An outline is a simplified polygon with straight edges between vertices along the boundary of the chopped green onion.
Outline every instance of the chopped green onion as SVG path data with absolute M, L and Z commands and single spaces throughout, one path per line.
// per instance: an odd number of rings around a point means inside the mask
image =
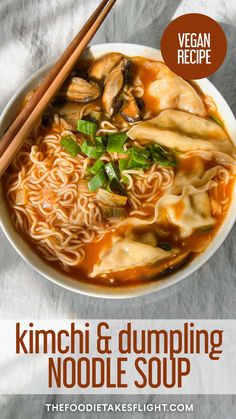
M 129 184 L 129 180 L 127 176 L 123 175 L 121 177 L 123 183 L 128 184 Z
M 92 121 L 99 122 L 101 122 L 102 118 L 102 112 L 100 111 L 91 111 L 89 114 L 90 117 Z
M 214 226 L 212 225 L 207 225 L 209 226 L 204 226 L 199 228 L 199 231 L 204 232 L 208 232 L 212 230 Z
M 126 195 L 126 191 L 120 182 L 120 180 L 117 173 L 117 168 L 110 162 L 105 165 L 105 170 L 109 180 L 109 185 L 112 192 L 119 192 L 119 194 L 124 195 Z
M 107 146 L 107 137 L 105 136 L 96 136 L 95 139 L 95 143 L 99 145 L 101 145 L 105 147 Z
M 101 188 L 100 188 L 97 193 L 96 196 L 97 201 L 98 201 L 104 205 L 108 206 L 112 206 L 121 207 L 126 205 L 127 201 L 127 197 L 125 196 L 116 194 L 112 192 L 110 192 Z
M 222 127 L 223 127 L 223 124 L 221 120 L 216 116 L 212 114 L 211 117 L 216 123 Z
M 107 179 L 103 169 L 100 169 L 97 173 L 88 183 L 88 187 L 91 193 L 92 192 L 93 192 L 105 185 L 107 181 Z
M 172 249 L 172 245 L 171 244 L 166 242 L 161 242 L 163 243 L 159 243 L 158 246 L 160 248 L 166 251 L 170 251 Z
M 108 139 L 107 151 L 109 152 L 113 152 L 124 153 L 124 151 L 123 146 L 127 139 L 128 138 L 126 134 L 122 132 L 118 133 L 109 134 Z
M 97 124 L 93 122 L 84 120 L 83 121 L 82 119 L 77 121 L 77 131 L 78 131 L 87 135 L 93 138 L 94 138 L 97 130 Z
M 113 193 L 113 192 L 111 188 L 109 182 L 106 186 L 106 191 L 109 191 L 107 192 Z
M 21 190 L 17 190 L 15 198 L 15 204 L 18 205 L 25 205 L 27 202 L 28 195 L 28 191 L 25 189 L 19 189 Z
M 122 159 L 121 159 L 118 161 L 119 169 L 122 173 L 123 170 L 126 170 L 128 165 L 129 158 L 124 158 Z
M 137 163 L 132 157 L 128 162 L 127 169 L 138 170 L 146 170 L 150 167 L 150 163 L 148 161 L 145 163 L 141 163 L 143 164 Z
M 150 166 L 151 163 L 149 159 L 150 155 L 150 150 L 141 148 L 135 147 L 128 150 L 128 153 L 131 157 L 128 163 L 127 168 L 130 169 L 136 169 L 140 170 L 141 169 L 145 169 L 147 170 Z
M 101 208 L 102 210 L 102 215 L 105 220 L 113 219 L 115 218 L 120 219 L 125 218 L 127 214 L 125 209 L 124 208 L 114 207 L 106 207 L 106 206 Z
M 104 167 L 104 162 L 101 160 L 97 160 L 94 164 L 93 166 L 88 169 L 89 173 L 91 173 L 95 175 L 96 175 L 99 170 Z
M 119 180 L 115 179 L 112 179 L 110 182 L 110 187 L 112 192 L 116 192 L 117 194 L 117 191 L 120 195 L 124 195 L 123 196 L 127 194 L 126 190 L 125 189 L 122 184 L 121 184 Z
M 164 148 L 157 144 L 151 144 L 153 145 L 149 145 L 148 147 L 151 153 L 152 159 L 155 163 L 157 163 L 162 166 L 166 167 L 170 167 L 171 166 L 175 167 L 177 163 L 176 158 L 174 153 Z
M 91 158 L 97 159 L 103 155 L 105 150 L 103 146 L 89 144 L 87 141 L 84 141 L 81 147 L 82 152 L 87 156 Z
M 60 143 L 65 150 L 72 156 L 77 156 L 80 152 L 81 149 L 79 145 L 70 135 L 67 135 L 63 137 L 62 138 L 60 142 Z
M 110 162 L 105 165 L 105 170 L 110 181 L 113 181 L 111 180 L 116 179 L 118 182 L 119 180 L 115 166 Z
M 149 159 L 150 155 L 150 151 L 147 149 L 136 147 L 134 147 L 127 150 L 128 154 L 131 155 L 132 158 L 138 162 L 136 163 L 141 163 L 145 162 Z

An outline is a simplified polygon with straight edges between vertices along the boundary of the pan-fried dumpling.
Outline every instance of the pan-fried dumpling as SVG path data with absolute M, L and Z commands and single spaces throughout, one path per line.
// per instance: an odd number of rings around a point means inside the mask
M 206 116 L 206 110 L 203 102 L 201 98 L 193 87 L 188 83 L 180 77 L 172 72 L 164 63 L 160 62 L 152 62 L 147 64 L 147 69 L 149 69 L 156 72 L 156 80 L 150 83 L 148 90 L 149 95 L 153 97 L 153 100 L 157 99 L 157 111 L 169 108 L 175 109 L 179 109 L 196 114 L 202 116 Z
M 167 212 L 169 220 L 180 229 L 180 235 L 182 238 L 190 236 L 196 229 L 204 228 L 205 227 L 214 226 L 216 221 L 211 215 L 211 209 L 210 204 L 209 197 L 207 192 L 200 192 L 192 195 L 176 196 L 169 196 L 169 204 L 165 206 L 165 211 Z
M 149 245 L 145 244 L 126 238 L 119 240 L 110 248 L 108 252 L 104 254 L 100 254 L 100 263 L 94 266 L 93 271 L 90 276 L 93 277 L 110 272 L 115 272 L 132 268 L 140 266 L 150 265 L 163 260 L 169 257 L 173 256 L 178 253 L 178 249 L 174 249 L 167 251 L 157 247 L 155 248 Z
M 165 111 L 153 119 L 141 122 L 130 129 L 127 134 L 132 140 L 146 140 L 155 142 L 168 148 L 173 148 L 182 152 L 187 152 L 193 150 L 220 151 L 229 154 L 233 154 L 234 150 L 234 146 L 228 138 L 224 131 L 216 124 L 203 118 L 180 111 L 173 111 Z M 174 129 L 178 131 L 173 131 Z

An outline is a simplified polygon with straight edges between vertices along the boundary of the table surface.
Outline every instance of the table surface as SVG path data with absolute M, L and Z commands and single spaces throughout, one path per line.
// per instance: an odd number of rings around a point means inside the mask
M 81 296 L 52 284 L 37 273 L 23 261 L 0 231 L 0 318 L 155 318 L 235 318 L 236 294 L 235 256 L 236 244 L 236 225 L 231 232 L 224 243 L 214 256 L 197 272 L 179 284 L 159 293 L 131 300 L 104 300 Z M 0 111 L 2 111 L 15 90 L 34 72 L 47 62 L 57 57 L 63 50 L 99 2 L 95 0 L 10 0 L 0 0 L 0 78 L 1 82 Z M 185 13 L 195 12 L 204 13 L 217 20 L 222 26 L 227 36 L 228 44 L 227 56 L 223 65 L 210 79 L 223 95 L 236 115 L 236 79 L 235 75 L 236 65 L 236 0 L 208 0 L 194 1 L 188 0 L 119 0 L 114 9 L 98 32 L 93 41 L 94 44 L 110 42 L 128 42 L 159 48 L 161 35 L 171 19 Z M 18 418 L 31 418 L 44 417 L 42 402 L 46 401 L 46 397 L 30 397 L 26 407 L 24 397 L 5 397 L 1 399 L 4 418 L 17 417 L 12 414 L 18 409 Z M 230 397 L 199 397 L 186 397 L 182 400 L 195 400 L 196 408 L 202 409 L 201 418 L 234 418 L 234 399 Z M 153 396 L 145 399 L 153 402 Z M 169 417 L 164 413 L 160 417 Z M 137 414 L 133 417 L 145 417 Z M 55 400 L 50 396 L 47 400 Z M 58 418 L 64 417 L 57 413 Z M 163 402 L 168 398 L 162 397 Z M 118 399 L 125 400 L 125 396 Z M 173 397 L 167 401 L 177 399 Z

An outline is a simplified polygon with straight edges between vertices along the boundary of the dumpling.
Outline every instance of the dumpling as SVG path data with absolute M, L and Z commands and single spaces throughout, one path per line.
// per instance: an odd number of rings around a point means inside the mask
M 228 137 L 226 133 L 220 125 L 208 119 L 200 117 L 191 113 L 173 109 L 169 109 L 161 112 L 156 118 L 156 123 L 159 128 L 172 130 L 179 131 L 192 137 L 197 137 L 205 139 L 211 139 L 228 140 Z
M 205 227 L 214 226 L 216 221 L 211 215 L 211 209 L 210 204 L 209 197 L 207 192 L 200 192 L 192 195 L 176 196 L 169 196 L 168 203 L 164 208 L 168 215 L 170 222 L 180 228 L 180 236 L 183 238 L 190 236 L 196 229 L 204 228 Z
M 223 166 L 217 165 L 205 171 L 204 168 L 201 157 L 196 157 L 191 169 L 180 169 L 176 176 L 173 184 L 157 202 L 157 218 L 156 220 L 160 227 L 165 226 L 167 220 L 172 224 L 179 228 L 179 233 L 181 238 L 185 238 L 191 235 L 196 230 L 207 227 L 214 226 L 216 221 L 212 215 L 211 208 L 211 204 L 208 191 L 217 186 L 217 176 L 219 172 L 228 171 Z
M 90 276 L 93 277 L 110 272 L 115 272 L 132 268 L 140 266 L 150 265 L 163 260 L 177 254 L 179 249 L 172 249 L 168 251 L 162 249 L 157 247 L 155 248 L 149 245 L 145 244 L 126 238 L 119 240 L 113 244 L 109 251 L 104 254 L 100 254 L 100 263 L 94 266 L 93 271 Z
M 203 192 L 207 191 L 218 184 L 214 179 L 218 174 L 219 171 L 224 171 L 227 177 L 227 170 L 222 166 L 218 165 L 211 168 L 203 172 L 203 167 L 201 163 L 201 158 L 198 158 L 195 164 L 193 163 L 192 170 L 188 171 L 189 170 L 180 170 L 177 174 L 175 178 L 173 186 L 171 188 L 171 192 L 179 196 L 183 191 L 184 188 L 188 188 L 189 193 L 195 193 L 196 191 Z M 196 163 L 199 161 L 198 168 Z
M 153 101 L 157 100 L 157 111 L 169 108 L 182 110 L 196 114 L 200 116 L 206 116 L 206 110 L 203 102 L 201 98 L 197 93 L 195 89 L 187 82 L 177 75 L 172 72 L 164 63 L 160 62 L 152 62 L 146 64 L 147 69 L 156 72 L 156 80 L 150 83 L 148 89 L 149 96 L 153 97 Z
M 216 222 L 211 213 L 211 206 L 208 191 L 217 185 L 216 177 L 219 171 L 228 170 L 219 165 L 211 168 L 206 171 L 203 170 L 203 167 L 200 163 L 202 158 L 198 157 L 196 161 L 196 165 L 193 164 L 192 170 L 180 170 L 175 179 L 174 183 L 159 200 L 157 204 L 158 213 L 157 218 L 157 222 L 161 227 L 167 216 L 168 221 L 180 228 L 180 237 L 184 238 L 190 236 L 195 230 L 215 225 Z
M 127 133 L 128 137 L 134 140 L 146 140 L 155 142 L 168 148 L 173 148 L 179 151 L 184 152 L 195 150 L 220 151 L 229 154 L 233 154 L 234 150 L 234 146 L 228 138 L 224 131 L 216 124 L 203 118 L 185 112 L 168 110 L 170 111 L 164 111 L 154 118 L 140 123 L 132 127 Z

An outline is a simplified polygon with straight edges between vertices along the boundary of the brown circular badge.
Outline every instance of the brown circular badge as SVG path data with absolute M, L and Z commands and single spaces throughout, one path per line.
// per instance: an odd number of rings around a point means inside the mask
M 218 69 L 223 62 L 227 51 L 227 42 L 225 34 L 220 25 L 214 19 L 202 14 L 193 13 L 183 15 L 172 21 L 164 31 L 161 41 L 161 50 L 164 61 L 172 71 L 186 79 L 198 79 L 210 76 Z

